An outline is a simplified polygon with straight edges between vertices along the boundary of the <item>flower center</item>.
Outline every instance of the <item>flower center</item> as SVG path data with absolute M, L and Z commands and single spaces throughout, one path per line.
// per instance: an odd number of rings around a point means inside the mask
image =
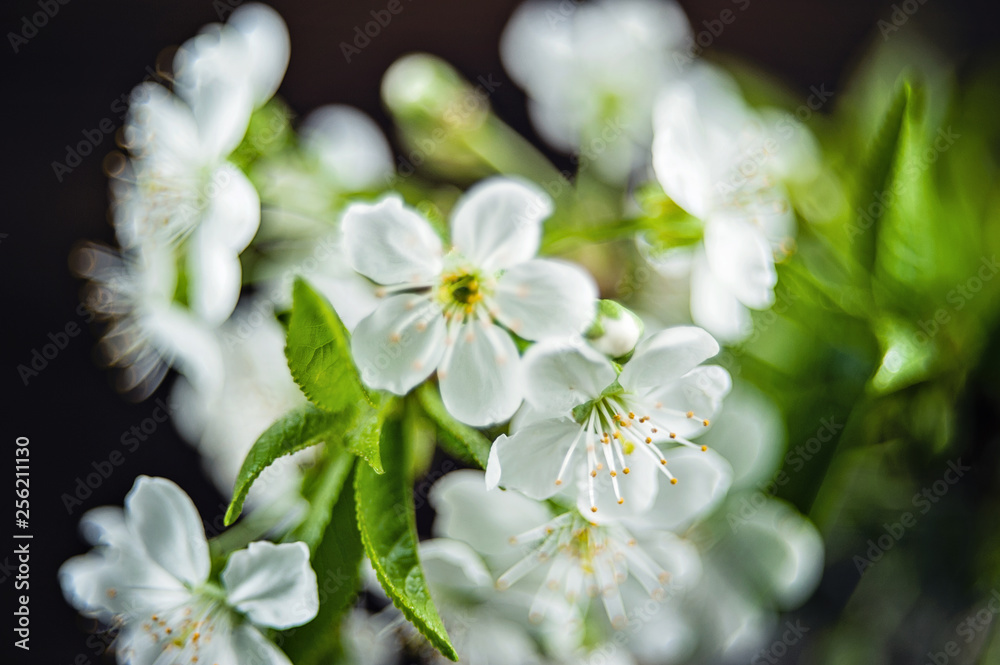
M 575 603 L 582 598 L 600 595 L 606 611 L 614 626 L 620 629 L 626 624 L 626 613 L 619 585 L 632 575 L 653 599 L 662 599 L 671 575 L 639 547 L 635 538 L 621 526 L 599 526 L 574 513 L 566 513 L 540 526 L 510 538 L 511 546 L 529 545 L 530 552 L 499 577 L 496 584 L 500 590 L 507 589 L 543 564 L 551 564 L 531 606 L 529 618 L 536 622 L 542 620 L 547 608 L 555 607 L 554 596 L 560 593 L 567 602 Z
M 483 308 L 487 306 L 493 290 L 491 279 L 483 275 L 481 271 L 471 266 L 461 264 L 453 268 L 447 269 L 440 276 L 436 292 L 437 299 L 442 305 L 446 318 L 460 321 L 472 318 Z
M 679 418 L 700 421 L 704 428 L 710 424 L 709 420 L 700 417 L 690 410 L 683 411 L 669 408 L 659 402 L 648 404 L 636 395 L 626 393 L 616 381 L 596 399 L 577 406 L 573 411 L 573 417 L 582 426 L 564 458 L 554 484 L 561 486 L 566 469 L 579 444 L 584 441 L 587 458 L 588 484 L 592 512 L 597 512 L 594 483 L 598 473 L 607 467 L 618 504 L 624 503 L 619 486 L 618 465 L 625 476 L 631 472 L 627 461 L 638 450 L 656 465 L 673 485 L 679 481 L 667 468 L 667 461 L 657 444 L 665 442 L 675 443 L 707 451 L 707 446 L 696 444 L 672 430 L 668 423 Z

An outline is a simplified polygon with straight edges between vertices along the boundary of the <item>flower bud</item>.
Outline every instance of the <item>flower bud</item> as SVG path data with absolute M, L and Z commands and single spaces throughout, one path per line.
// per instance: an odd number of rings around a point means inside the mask
M 597 309 L 597 317 L 585 335 L 591 346 L 613 359 L 626 359 L 631 354 L 642 335 L 644 326 L 640 318 L 635 314 L 615 301 L 609 300 L 600 300 Z
M 381 89 L 383 100 L 392 113 L 403 118 L 455 125 L 455 118 L 463 119 L 465 124 L 478 124 L 470 121 L 469 113 L 459 113 L 458 110 L 465 110 L 467 98 L 476 96 L 475 90 L 455 69 L 442 59 L 428 54 L 417 53 L 404 56 L 391 65 L 383 77 Z M 486 104 L 475 105 L 482 114 L 486 112 Z

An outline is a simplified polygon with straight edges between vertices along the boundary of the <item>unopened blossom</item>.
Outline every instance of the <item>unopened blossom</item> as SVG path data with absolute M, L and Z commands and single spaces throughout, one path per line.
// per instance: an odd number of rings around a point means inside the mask
M 652 130 L 652 111 L 658 90 L 678 76 L 687 57 L 681 54 L 690 38 L 690 26 L 681 8 L 674 3 L 648 0 L 624 0 L 581 4 L 552 1 L 526 2 L 516 10 L 505 29 L 500 46 L 505 67 L 515 81 L 528 92 L 530 117 L 541 136 L 552 145 L 568 152 L 580 152 L 603 178 L 616 182 L 625 180 L 631 172 L 648 164 Z
M 436 371 L 445 405 L 455 417 L 471 425 L 480 426 L 507 420 L 522 401 L 521 359 L 510 332 L 530 341 L 579 334 L 593 319 L 596 287 L 589 275 L 575 265 L 556 260 L 534 258 L 540 243 L 542 221 L 552 212 L 551 201 L 536 187 L 510 178 L 492 178 L 473 187 L 458 201 L 451 215 L 451 246 L 447 248 L 426 219 L 393 194 L 384 197 L 374 204 L 353 204 L 343 214 L 342 227 L 346 256 L 353 269 L 379 286 L 376 293 L 385 300 L 353 329 L 352 350 L 363 380 L 372 387 L 403 395 Z
M 732 384 L 728 372 L 721 367 L 700 365 L 719 351 L 718 343 L 701 328 L 677 327 L 658 332 L 640 343 L 629 361 L 622 368 L 584 344 L 546 343 L 534 346 L 525 356 L 525 414 L 515 420 L 511 436 L 501 435 L 494 444 L 487 469 L 488 486 L 512 487 L 535 499 L 549 498 L 564 488 L 564 484 L 583 486 L 577 494 L 581 510 L 595 513 L 593 520 L 603 520 L 598 507 L 628 504 L 627 511 L 640 514 L 653 504 L 659 491 L 658 473 L 673 485 L 680 481 L 668 459 L 668 451 L 677 445 L 705 453 L 701 461 L 711 476 L 728 477 L 728 465 L 705 447 L 691 441 L 707 428 Z
M 777 277 L 774 262 L 792 251 L 796 219 L 782 181 L 795 172 L 809 170 L 808 133 L 792 118 L 753 111 L 745 104 L 733 80 L 705 65 L 694 66 L 685 78 L 665 88 L 657 102 L 654 117 L 653 167 L 665 192 L 680 208 L 703 223 L 703 242 L 671 250 L 654 260 L 654 265 L 662 263 L 665 273 L 689 272 L 691 319 L 724 342 L 736 343 L 748 336 L 752 329 L 750 310 L 768 309 L 774 302 Z
M 114 218 L 119 241 L 124 248 L 150 241 L 183 249 L 189 286 L 187 296 L 193 311 L 210 324 L 219 324 L 229 316 L 237 301 L 241 283 L 240 254 L 254 237 L 260 222 L 260 198 L 247 177 L 227 159 L 244 138 L 253 110 L 267 101 L 276 90 L 287 66 L 289 49 L 287 29 L 279 16 L 267 6 L 251 3 L 236 9 L 226 24 L 211 24 L 180 48 L 174 60 L 173 92 L 151 81 L 135 88 L 123 135 L 130 158 L 113 165 Z
M 522 601 L 532 622 L 540 623 L 553 615 L 564 616 L 576 606 L 583 616 L 591 599 L 599 599 L 613 628 L 624 628 L 629 610 L 627 602 L 661 601 L 694 583 L 701 567 L 694 547 L 670 532 L 638 522 L 597 524 L 575 510 L 561 511 L 512 491 L 482 491 L 483 473 L 474 471 L 459 471 L 446 475 L 434 485 L 430 497 L 438 515 L 435 525 L 436 535 L 464 541 L 483 556 L 496 574 L 496 588 L 517 597 L 528 593 L 528 602 Z M 676 512 L 687 512 L 687 507 L 679 505 Z
M 87 512 L 82 523 L 83 532 L 96 547 L 91 553 L 70 559 L 60 568 L 60 580 L 66 598 L 80 611 L 117 629 L 115 648 L 119 664 L 156 665 L 163 663 L 202 663 L 240 665 L 244 663 L 289 664 L 287 657 L 260 632 L 269 628 L 284 629 L 309 622 L 318 612 L 317 583 L 305 544 L 256 542 L 230 556 L 218 582 L 210 580 L 209 548 L 200 518 L 190 498 L 175 484 L 165 479 L 140 476 L 125 501 L 125 510 L 108 507 Z

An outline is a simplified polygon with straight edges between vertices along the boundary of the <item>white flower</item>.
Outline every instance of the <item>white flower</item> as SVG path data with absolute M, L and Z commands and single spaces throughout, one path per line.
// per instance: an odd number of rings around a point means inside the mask
M 420 542 L 420 559 L 434 602 L 461 662 L 473 664 L 504 663 L 538 664 L 543 662 L 527 621 L 527 606 L 506 594 L 498 594 L 493 578 L 481 557 L 466 544 L 459 541 L 441 538 Z M 447 662 L 445 658 L 435 652 L 432 662 Z M 566 622 L 560 620 L 560 629 L 567 630 Z M 477 489 L 482 493 L 481 478 Z
M 288 658 L 262 635 L 260 628 L 284 629 L 309 622 L 319 609 L 316 577 L 309 564 L 309 549 L 302 543 L 280 544 L 258 541 L 231 555 L 221 575 L 221 584 L 209 580 L 209 548 L 196 507 L 181 489 L 168 480 L 140 476 L 126 498 L 124 511 L 110 507 L 97 509 L 86 514 L 81 526 L 96 550 L 69 560 L 60 568 L 60 581 L 66 597 L 77 609 L 119 629 L 116 647 L 118 662 L 140 665 L 169 662 L 238 665 L 245 663 L 289 664 Z
M 328 105 L 316 109 L 307 116 L 300 129 L 304 151 L 318 161 L 322 170 L 334 184 L 347 191 L 359 191 L 382 188 L 393 174 L 392 154 L 388 142 L 378 125 L 368 116 L 359 110 L 349 106 L 339 105 Z
M 689 40 L 689 23 L 676 3 L 644 0 L 587 3 L 527 2 L 516 10 L 502 36 L 501 49 L 502 60 L 511 77 L 528 92 L 530 116 L 542 137 L 557 148 L 597 156 L 593 164 L 603 177 L 615 181 L 622 181 L 636 168 L 648 164 L 648 151 L 652 136 L 652 111 L 658 89 L 679 72 L 672 56 Z
M 494 444 L 487 469 L 488 484 L 514 488 L 537 500 L 556 495 L 566 479 L 584 485 L 576 496 L 581 510 L 595 513 L 591 519 L 602 521 L 606 516 L 598 508 L 622 503 L 630 514 L 644 513 L 664 494 L 702 509 L 712 505 L 729 484 L 731 471 L 723 459 L 690 441 L 709 425 L 731 385 L 730 375 L 722 367 L 698 365 L 718 352 L 719 346 L 709 334 L 699 328 L 677 327 L 659 332 L 642 341 L 619 374 L 611 360 L 582 344 L 543 343 L 531 348 L 525 356 L 525 414 L 515 419 L 512 436 L 501 435 Z M 678 476 L 692 474 L 683 496 L 675 490 L 659 491 L 658 472 L 677 485 Z M 664 443 L 697 449 L 702 451 L 660 450 Z M 687 513 L 675 506 L 661 518 Z
M 364 381 L 372 387 L 403 395 L 437 370 L 443 401 L 454 417 L 476 427 L 508 419 L 521 402 L 520 359 L 516 345 L 505 328 L 530 341 L 580 333 L 593 319 L 596 285 L 582 269 L 560 261 L 534 258 L 539 246 L 542 222 L 551 212 L 551 201 L 536 187 L 507 178 L 495 178 L 477 184 L 460 199 L 451 215 L 451 250 L 447 252 L 429 223 L 396 196 L 388 195 L 375 204 L 353 204 L 341 219 L 347 260 L 356 271 L 379 285 L 384 301 L 353 330 L 352 351 Z
M 554 514 L 546 505 L 510 491 L 482 491 L 483 473 L 475 471 L 457 471 L 436 482 L 429 496 L 437 512 L 435 534 L 465 542 L 482 555 L 494 570 L 501 572 L 496 582 L 497 589 L 516 595 L 530 593 L 529 618 L 537 623 L 547 618 L 572 616 L 577 606 L 584 616 L 590 598 L 599 596 L 613 628 L 624 628 L 628 614 L 627 600 L 636 603 L 650 600 L 660 601 L 695 582 L 701 569 L 695 547 L 669 532 L 634 525 L 630 528 L 620 524 L 596 524 L 575 511 Z M 566 647 L 580 636 L 561 635 Z M 565 634 L 566 618 L 557 620 Z M 581 626 L 572 624 L 567 627 L 577 631 Z
M 742 340 L 753 330 L 749 309 L 765 309 L 773 305 L 776 280 L 775 256 L 789 252 L 796 221 L 779 176 L 789 171 L 790 160 L 799 154 L 789 137 L 802 135 L 796 127 L 778 118 L 773 125 L 745 105 L 733 81 L 706 66 L 698 66 L 682 81 L 675 82 L 663 92 L 656 105 L 653 162 L 656 174 L 667 195 L 688 213 L 704 222 L 704 240 L 697 247 L 673 250 L 662 257 L 667 272 L 676 272 L 679 262 L 690 269 L 691 289 L 690 307 L 693 320 L 724 342 L 734 343 Z
M 221 351 L 211 331 L 187 310 L 173 302 L 177 279 L 173 256 L 162 247 L 136 247 L 120 253 L 100 245 L 87 244 L 72 253 L 71 264 L 75 273 L 90 280 L 84 296 L 86 305 L 100 319 L 109 321 L 99 346 L 108 365 L 121 368 L 117 387 L 137 400 L 147 398 L 159 385 L 170 366 L 174 366 L 206 395 L 216 395 L 221 388 L 222 372 Z
M 823 572 L 824 548 L 822 537 L 810 521 L 785 502 L 755 493 L 731 496 L 723 506 L 718 522 L 701 524 L 691 540 L 708 544 L 701 554 L 703 572 L 699 581 L 682 600 L 685 613 L 700 619 L 693 627 L 700 645 L 701 655 L 708 660 L 721 657 L 724 662 L 751 661 L 754 653 L 767 645 L 779 623 L 779 614 L 799 607 L 814 591 Z M 648 625 L 652 633 L 669 628 L 673 618 L 665 614 L 653 616 Z M 633 644 L 632 649 L 640 654 L 641 644 Z
M 260 435 L 282 415 L 306 403 L 306 399 L 291 377 L 284 354 L 285 336 L 266 299 L 254 298 L 240 304 L 230 319 L 214 333 L 222 353 L 223 366 L 222 389 L 211 395 L 183 377 L 174 383 L 171 395 L 172 421 L 182 436 L 195 446 L 201 454 L 203 467 L 221 493 L 229 496 L 247 453 Z M 294 455 L 280 458 L 266 468 L 254 483 L 247 500 L 247 508 L 264 507 L 273 514 L 290 510 L 299 496 L 300 475 L 299 464 L 311 458 L 314 451 L 305 449 Z
M 288 34 L 283 22 L 274 11 L 260 4 L 248 4 L 236 10 L 226 25 L 212 24 L 182 46 L 174 60 L 174 94 L 156 83 L 145 83 L 134 89 L 124 137 L 132 159 L 115 173 L 113 210 L 120 243 L 128 248 L 146 240 L 185 247 L 189 282 L 188 296 L 192 309 L 207 322 L 218 325 L 232 312 L 239 294 L 241 278 L 239 255 L 256 233 L 260 220 L 260 203 L 256 190 L 244 174 L 226 160 L 244 138 L 253 109 L 266 101 L 278 86 L 288 61 Z

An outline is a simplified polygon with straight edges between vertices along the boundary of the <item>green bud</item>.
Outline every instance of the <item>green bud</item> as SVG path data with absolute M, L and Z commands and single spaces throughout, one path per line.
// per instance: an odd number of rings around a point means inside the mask
M 626 359 L 630 356 L 643 333 L 644 325 L 638 316 L 614 300 L 599 300 L 597 310 L 597 315 L 594 322 L 585 335 L 591 346 L 613 359 Z
M 480 123 L 487 110 L 487 105 L 482 103 L 473 104 L 482 112 L 474 115 L 468 112 L 468 99 L 476 94 L 475 90 L 456 70 L 443 60 L 428 54 L 417 53 L 404 56 L 391 65 L 384 75 L 381 88 L 383 101 L 394 115 L 413 121 L 429 121 L 435 124 L 463 124 L 475 126 Z

